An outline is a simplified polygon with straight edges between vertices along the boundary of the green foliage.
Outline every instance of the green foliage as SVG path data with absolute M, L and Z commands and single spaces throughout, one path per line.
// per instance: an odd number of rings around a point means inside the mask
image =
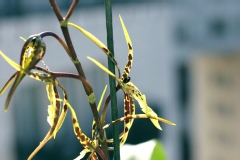
M 165 153 L 164 148 L 161 142 L 157 140 L 156 141 L 151 157 L 151 160 L 167 160 L 166 154 Z

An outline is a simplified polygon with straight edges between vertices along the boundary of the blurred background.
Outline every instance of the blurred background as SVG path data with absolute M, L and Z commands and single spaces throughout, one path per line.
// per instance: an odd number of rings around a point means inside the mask
M 115 52 L 116 59 L 122 71 L 127 59 L 127 47 L 119 19 L 120 13 L 127 28 L 133 44 L 134 56 L 133 67 L 130 74 L 132 82 L 147 96 L 148 103 L 160 116 L 176 123 L 176 127 L 161 124 L 163 131 L 159 131 L 151 125 L 150 120 L 135 120 L 126 143 L 135 144 L 154 138 L 162 141 L 169 160 L 239 160 L 240 154 L 240 131 L 238 122 L 240 121 L 239 97 L 240 89 L 240 58 L 239 54 L 240 44 L 240 0 L 150 0 L 146 1 L 130 0 L 114 0 L 113 5 L 113 21 Z M 11 101 L 8 112 L 3 110 L 8 90 L 0 98 L 1 109 L 0 116 L 0 157 L 4 160 L 19 160 L 26 159 L 43 138 L 50 128 L 46 120 L 48 100 L 46 94 L 45 84 L 26 77 L 18 87 Z M 0 0 L 0 50 L 15 61 L 19 63 L 20 53 L 23 42 L 19 37 L 26 37 L 44 31 L 52 31 L 63 37 L 56 17 L 52 10 L 48 1 L 31 0 Z M 107 59 L 103 52 L 88 39 L 75 29 L 69 27 L 75 49 L 81 62 L 87 78 L 92 85 L 98 102 L 103 88 L 108 82 L 108 76 L 85 57 L 89 55 L 107 66 Z M 56 159 L 61 160 L 72 159 L 78 156 L 82 149 L 72 130 L 71 117 L 69 113 L 55 140 L 51 139 L 45 147 L 40 151 L 34 159 L 38 160 L 43 159 L 49 160 Z M 79 25 L 93 34 L 106 44 L 105 12 L 103 0 L 80 0 L 78 5 L 70 21 Z M 69 93 L 70 102 L 76 110 L 82 130 L 90 137 L 91 132 L 92 115 L 82 86 L 77 80 L 61 79 L 61 81 Z M 50 70 L 77 73 L 65 51 L 57 41 L 50 37 L 46 37 L 47 50 L 44 60 Z M 4 84 L 15 71 L 7 62 L 0 58 L 0 87 Z M 64 16 L 72 0 L 57 0 Z M 123 94 L 119 91 L 118 96 L 119 115 L 123 115 Z M 112 121 L 109 113 L 106 123 Z M 111 138 L 111 129 L 108 129 L 108 137 Z M 139 106 L 136 113 L 141 113 Z

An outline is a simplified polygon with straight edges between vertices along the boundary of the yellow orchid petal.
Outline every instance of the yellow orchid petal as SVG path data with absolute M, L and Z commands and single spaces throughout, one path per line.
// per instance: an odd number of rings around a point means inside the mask
M 128 59 L 122 74 L 122 79 L 123 79 L 127 78 L 129 74 L 132 67 L 133 57 L 133 52 L 132 43 L 126 28 L 122 19 L 120 15 L 119 14 L 120 20 L 124 34 L 128 47 Z
M 122 27 L 125 37 L 127 43 L 131 45 L 129 46 L 132 46 L 132 43 L 129 35 L 124 23 L 120 14 L 119 16 Z
M 93 42 L 101 49 L 102 49 L 105 54 L 110 58 L 117 68 L 119 75 L 120 78 L 120 70 L 118 65 L 113 55 L 114 54 L 111 54 L 110 50 L 97 38 L 89 32 L 85 30 L 79 26 L 73 23 L 69 22 L 68 21 L 68 25 L 72 26 L 77 29 L 81 32 Z
M 97 109 L 99 111 L 104 97 L 107 87 L 107 85 L 106 85 L 101 96 L 98 104 Z
M 47 116 L 47 121 L 51 127 L 53 125 L 54 117 L 54 108 L 53 110 L 52 105 L 48 105 L 48 115 L 50 116 Z
M 55 93 L 53 88 L 53 84 L 52 83 L 48 83 L 46 86 L 47 95 L 50 102 L 50 105 L 54 107 L 56 106 L 56 100 Z
M 141 101 L 143 100 L 138 98 L 137 100 L 142 110 L 147 116 L 151 116 L 158 117 L 158 116 L 147 104 L 145 95 L 142 95 L 142 98 L 145 100 Z M 162 130 L 162 128 L 161 128 L 159 123 L 158 120 L 154 119 L 150 119 L 154 125 L 154 126 L 160 130 Z
M 47 121 L 51 127 L 53 126 L 54 122 L 55 115 L 56 105 L 56 100 L 55 93 L 53 89 L 53 85 L 52 83 L 48 83 L 46 86 L 47 96 L 49 100 L 50 104 L 49 106 L 48 104 L 48 114 Z M 55 139 L 56 133 L 54 129 L 54 133 L 53 134 Z
M 14 82 L 8 94 L 5 104 L 5 109 L 3 110 L 7 111 L 8 109 L 9 104 L 12 96 L 15 90 L 22 79 L 23 79 L 24 75 L 23 73 L 25 73 L 25 70 L 22 69 L 20 65 L 19 65 L 8 57 L 2 52 L 0 50 L 0 55 L 14 68 L 18 71 L 19 71 L 15 77 L 16 77 Z M 11 81 L 6 83 L 10 83 L 5 85 L 7 86 L 5 87 L 3 89 L 4 92 L 6 89 L 6 87 L 10 86 L 9 85 L 12 80 L 9 80 Z M 2 90 L 1 93 L 3 93 Z
M 107 85 L 106 85 L 100 98 L 97 108 L 98 112 L 100 110 L 103 99 L 107 88 Z M 95 126 L 96 122 L 97 121 L 93 120 L 92 125 L 92 137 L 94 137 L 96 130 L 94 126 Z
M 149 107 L 148 107 L 148 111 L 144 113 L 148 116 L 158 117 L 158 115 Z M 150 118 L 150 119 L 154 125 L 154 126 L 160 130 L 162 130 L 162 129 L 158 121 L 158 120 Z
M 133 96 L 130 94 L 125 93 L 124 96 L 124 116 L 133 115 L 135 115 L 135 105 Z M 120 142 L 120 146 L 121 146 L 126 142 L 130 129 L 132 126 L 134 119 L 130 119 L 126 121 L 124 121 L 124 129 L 122 133 L 123 133 L 121 137 L 122 138 Z
M 69 25 L 77 29 L 90 39 L 92 41 L 99 47 L 108 55 L 110 54 L 110 51 L 108 49 L 102 42 L 89 32 L 85 30 L 79 26 L 73 23 L 69 22 L 68 21 L 68 25 Z
M 104 71 L 110 75 L 111 76 L 118 81 L 118 80 L 115 75 L 100 63 L 96 60 L 88 56 L 87 57 L 87 58 L 97 65 L 99 67 Z
M 25 43 L 26 41 L 26 39 L 25 38 L 20 36 L 20 40 L 21 38 Z
M 91 151 L 91 152 L 94 151 L 97 146 L 96 147 L 96 143 L 95 145 L 94 142 L 83 133 L 78 122 L 78 119 L 75 112 L 73 108 L 68 101 L 60 99 L 60 98 L 55 99 L 58 101 L 63 102 L 68 106 L 70 110 L 72 115 L 73 129 L 76 136 L 79 141 L 84 147 L 85 148 Z
M 14 68 L 18 71 L 22 70 L 21 69 L 21 66 L 12 60 L 8 57 L 1 51 L 0 50 L 0 55 Z
M 123 121 L 126 121 L 126 119 L 131 119 L 144 118 L 148 118 L 155 119 L 161 122 L 163 122 L 170 125 L 176 126 L 176 124 L 170 121 L 163 118 L 162 118 L 155 116 L 148 115 L 144 114 L 135 114 L 133 115 L 128 115 L 123 117 L 111 122 L 111 123 L 105 125 L 104 124 L 103 129 L 109 128 L 108 127 L 115 123 Z M 111 140 L 110 140 L 111 142 L 113 141 Z
M 2 95 L 6 90 L 12 82 L 14 79 L 15 77 L 16 79 L 16 77 L 18 73 L 19 72 L 15 72 L 9 79 L 3 87 L 0 92 L 0 95 Z
M 127 92 L 129 92 L 138 102 L 140 106 L 140 107 L 144 113 L 148 116 L 150 115 L 152 116 L 156 116 L 157 118 L 157 114 L 147 105 L 146 96 L 143 94 L 141 92 L 132 82 L 128 82 L 128 83 L 124 85 L 123 89 Z M 160 130 L 162 130 L 157 120 L 151 119 L 151 120 L 155 127 L 159 129 Z

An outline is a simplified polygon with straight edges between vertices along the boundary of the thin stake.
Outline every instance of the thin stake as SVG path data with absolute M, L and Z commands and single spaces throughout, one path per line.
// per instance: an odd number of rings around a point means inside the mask
M 107 44 L 108 48 L 114 57 L 114 48 L 113 37 L 112 18 L 112 13 L 111 0 L 105 0 L 105 7 L 106 21 L 107 39 Z M 110 75 L 109 78 L 110 89 L 111 101 L 111 105 L 112 121 L 118 119 L 118 109 L 117 105 L 116 88 L 116 82 Z M 119 127 L 118 123 L 117 123 L 113 125 L 113 135 L 114 145 L 113 143 L 114 149 L 114 160 L 120 160 L 120 149 L 119 142 L 120 144 L 119 137 Z M 108 68 L 111 72 L 115 74 L 115 66 L 111 59 L 109 57 L 108 60 Z

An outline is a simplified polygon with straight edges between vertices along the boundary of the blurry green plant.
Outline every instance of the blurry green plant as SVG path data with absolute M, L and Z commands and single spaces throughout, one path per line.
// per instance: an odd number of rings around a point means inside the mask
M 121 158 L 125 160 L 162 160 L 167 160 L 167 158 L 162 144 L 159 140 L 153 139 L 139 144 L 134 145 L 128 144 L 124 145 L 121 149 Z M 145 151 L 143 152 L 138 152 L 140 151 Z
M 44 32 L 32 35 L 26 40 L 22 38 L 25 41 L 21 51 L 20 60 L 20 65 L 13 61 L 0 51 L 0 55 L 13 67 L 17 70 L 9 79 L 0 92 L 0 95 L 4 93 L 14 79 L 13 84 L 8 94 L 5 105 L 5 111 L 7 111 L 13 94 L 20 82 L 26 75 L 36 80 L 38 80 L 46 84 L 46 89 L 48 100 L 49 100 L 47 122 L 49 123 L 50 127 L 49 131 L 36 149 L 31 154 L 28 159 L 32 159 L 43 146 L 53 137 L 55 138 L 65 119 L 68 110 L 69 108 L 72 116 L 73 131 L 84 149 L 76 159 L 82 159 L 87 152 L 91 152 L 88 159 L 97 160 L 99 155 L 103 160 L 109 160 L 108 150 L 113 150 L 117 154 L 116 148 L 110 148 L 107 143 L 116 143 L 116 138 L 107 140 L 105 130 L 110 126 L 122 121 L 124 122 L 124 130 L 120 134 L 115 132 L 113 133 L 118 140 L 121 140 L 120 144 L 114 144 L 122 146 L 126 140 L 131 127 L 135 118 L 149 118 L 157 129 L 161 129 L 158 121 L 160 121 L 174 126 L 175 124 L 158 116 L 147 104 L 146 97 L 130 80 L 129 74 L 132 67 L 133 55 L 133 50 L 131 41 L 126 28 L 121 17 L 120 18 L 121 23 L 128 47 L 128 60 L 121 76 L 120 70 L 112 52 L 98 39 L 93 35 L 79 26 L 73 23 L 70 23 L 69 20 L 79 0 L 73 0 L 73 1 L 65 17 L 62 16 L 55 0 L 50 0 L 50 3 L 59 21 L 66 43 L 57 35 L 52 32 Z M 100 110 L 106 89 L 105 87 L 97 107 L 94 94 L 91 84 L 87 80 L 71 41 L 71 38 L 68 31 L 68 27 L 69 25 L 77 29 L 96 44 L 105 53 L 108 58 L 115 66 L 118 72 L 118 77 L 116 77 L 112 69 L 109 70 L 106 68 L 95 59 L 88 57 L 88 59 L 95 63 L 99 67 L 117 81 L 118 85 L 109 88 L 114 91 L 114 93 L 121 89 L 124 94 L 124 117 L 120 118 L 113 117 L 113 121 L 109 124 L 105 124 L 105 120 L 108 104 L 112 95 L 107 97 L 103 106 L 102 113 Z M 69 78 L 81 81 L 84 87 L 93 116 L 92 131 L 92 138 L 87 137 L 81 129 L 75 112 L 69 101 L 67 92 L 62 84 L 57 80 L 60 78 Z M 37 64 L 42 61 L 46 51 L 46 45 L 43 38 L 47 36 L 54 37 L 63 47 L 78 71 L 78 75 L 71 73 L 51 71 L 45 64 L 46 68 L 39 67 Z M 135 105 L 134 100 L 137 100 L 144 114 L 135 114 Z M 58 89 L 61 89 L 63 93 L 63 97 L 60 97 Z M 106 10 L 110 9 L 106 6 Z M 115 108 L 117 105 L 115 100 L 115 102 Z M 120 159 L 120 157 L 114 159 Z

